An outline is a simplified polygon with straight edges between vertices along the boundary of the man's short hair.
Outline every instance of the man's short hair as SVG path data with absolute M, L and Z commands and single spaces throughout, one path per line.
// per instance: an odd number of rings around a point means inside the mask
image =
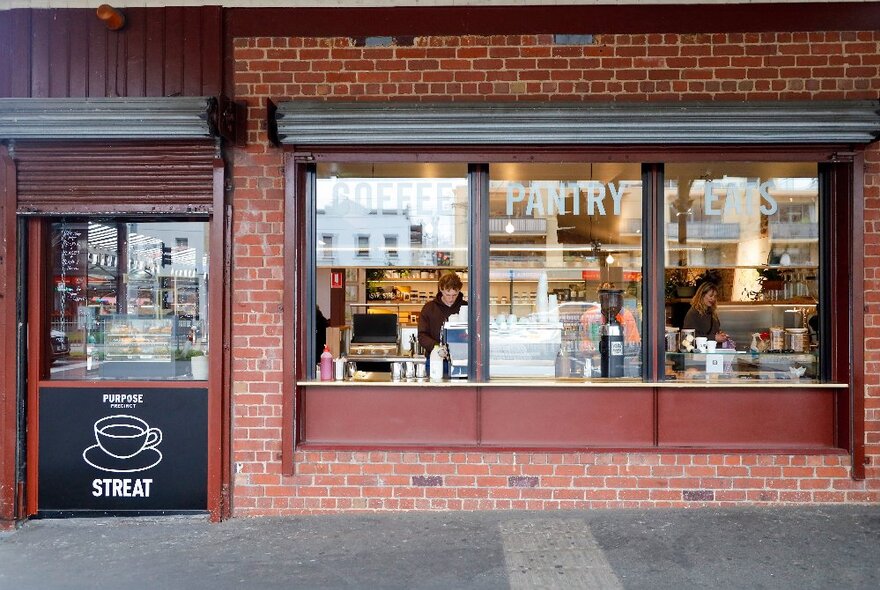
M 438 289 L 441 291 L 452 289 L 459 291 L 463 288 L 463 284 L 457 273 L 453 272 L 449 272 L 449 273 L 442 275 L 438 281 Z

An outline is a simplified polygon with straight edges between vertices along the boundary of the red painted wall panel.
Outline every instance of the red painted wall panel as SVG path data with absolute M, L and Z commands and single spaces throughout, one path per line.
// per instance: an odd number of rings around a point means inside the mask
M 0 48 L 13 59 L 0 65 L 0 97 L 95 97 L 188 96 L 219 95 L 222 89 L 222 9 L 216 6 L 179 8 L 125 8 L 126 26 L 118 32 L 108 31 L 90 9 L 25 10 L 0 11 Z
M 581 389 L 559 388 L 534 389 L 489 387 L 482 390 L 481 415 L 481 440 L 483 444 L 504 446 L 611 447 L 617 446 L 646 447 L 653 445 L 653 390 L 649 388 L 631 389 L 604 389 L 593 386 Z
M 719 386 L 705 389 L 660 389 L 658 397 L 658 424 L 659 442 L 661 446 L 723 447 L 729 448 L 746 447 L 833 447 L 836 389 L 810 389 L 792 386 L 791 390 L 729 389 Z
M 477 441 L 476 414 L 476 389 L 457 387 L 412 387 L 398 386 L 357 388 L 352 386 L 328 387 L 310 387 L 303 393 L 304 439 L 306 443 L 341 444 L 378 446 L 385 445 L 413 444 L 473 445 Z

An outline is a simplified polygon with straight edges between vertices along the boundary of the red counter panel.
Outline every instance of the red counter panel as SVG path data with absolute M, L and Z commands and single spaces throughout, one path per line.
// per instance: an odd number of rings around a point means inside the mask
M 485 388 L 482 392 L 481 430 L 482 444 L 512 446 L 634 446 L 645 447 L 653 445 L 653 388 L 600 388 L 593 386 L 581 388 Z
M 834 404 L 836 392 L 846 390 L 800 388 L 782 389 L 719 389 L 658 389 L 658 430 L 660 446 L 733 447 L 834 447 Z
M 306 388 L 303 394 L 304 410 L 302 436 L 303 442 L 311 444 L 353 444 L 357 445 L 410 444 L 423 446 L 440 445 L 477 445 L 477 394 L 475 388 L 457 387 L 423 387 L 391 386 L 384 387 L 328 386 Z

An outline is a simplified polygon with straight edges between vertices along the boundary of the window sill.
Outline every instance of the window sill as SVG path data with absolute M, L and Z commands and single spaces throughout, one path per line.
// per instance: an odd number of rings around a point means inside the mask
M 520 379 L 514 380 L 497 379 L 481 383 L 464 380 L 448 380 L 440 382 L 420 381 L 297 381 L 296 386 L 303 387 L 421 387 L 427 386 L 442 388 L 504 387 L 539 388 L 577 388 L 594 387 L 627 389 L 642 388 L 685 388 L 710 389 L 722 386 L 726 389 L 791 389 L 793 385 L 815 389 L 848 389 L 848 384 L 824 383 L 807 380 L 780 380 L 770 381 L 712 378 L 683 381 L 648 382 L 632 380 L 608 379 L 551 381 L 547 380 L 537 380 L 529 381 Z

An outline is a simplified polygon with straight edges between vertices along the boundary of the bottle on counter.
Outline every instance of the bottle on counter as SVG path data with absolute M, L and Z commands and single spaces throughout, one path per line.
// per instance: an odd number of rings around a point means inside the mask
M 345 381 L 345 375 L 346 361 L 345 357 L 340 357 L 334 361 L 334 379 L 337 381 Z
M 557 355 L 555 363 L 555 375 L 557 378 L 562 377 L 566 378 L 571 376 L 571 359 L 568 347 L 568 343 L 563 342 Z
M 329 349 L 329 345 L 325 344 L 323 353 L 320 356 L 320 381 L 333 381 L 334 376 L 333 365 L 333 356 Z
M 430 355 L 429 362 L 430 366 L 429 373 L 429 378 L 431 382 L 440 382 L 443 380 L 444 360 L 441 356 L 440 349 L 440 345 L 435 345 Z

